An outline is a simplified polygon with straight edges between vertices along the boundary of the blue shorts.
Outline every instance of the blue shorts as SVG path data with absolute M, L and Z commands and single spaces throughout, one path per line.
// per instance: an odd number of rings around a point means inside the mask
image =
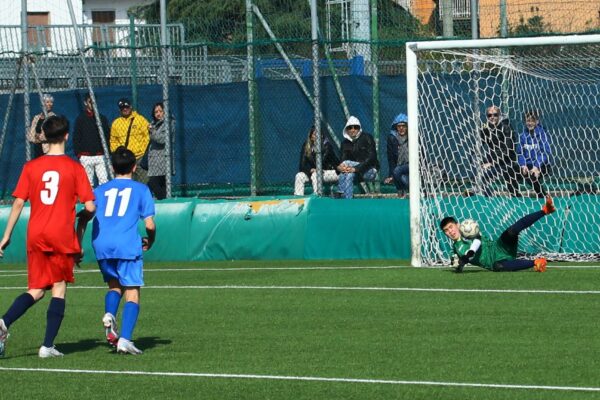
M 126 287 L 131 287 L 144 286 L 143 275 L 143 260 L 141 257 L 135 260 L 107 259 L 98 260 L 98 263 L 105 282 L 115 279 L 119 281 L 120 285 Z

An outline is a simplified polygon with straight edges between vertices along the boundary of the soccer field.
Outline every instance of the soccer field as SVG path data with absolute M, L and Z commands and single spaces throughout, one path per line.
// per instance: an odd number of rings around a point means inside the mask
M 101 321 L 105 288 L 94 265 L 88 264 L 77 270 L 76 283 L 68 290 L 66 316 L 55 345 L 66 355 L 61 359 L 39 359 L 36 353 L 43 338 L 48 297 L 44 299 L 11 327 L 5 358 L 0 360 L 0 399 L 56 398 L 71 399 L 141 398 L 198 399 L 403 399 L 600 399 L 600 345 L 598 315 L 600 307 L 600 268 L 596 265 L 550 266 L 547 272 L 492 273 L 479 269 L 468 269 L 462 274 L 454 274 L 448 269 L 414 269 L 397 261 L 346 261 L 290 262 L 151 263 L 146 266 L 141 312 L 134 338 L 136 345 L 145 352 L 142 356 L 116 355 L 104 341 Z M 0 313 L 4 311 L 27 284 L 25 266 L 0 264 Z

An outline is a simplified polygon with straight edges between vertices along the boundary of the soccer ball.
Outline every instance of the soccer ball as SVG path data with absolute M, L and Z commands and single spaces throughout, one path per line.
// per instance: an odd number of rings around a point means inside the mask
M 464 238 L 471 239 L 476 237 L 479 235 L 480 231 L 478 223 L 474 220 L 469 218 L 464 220 L 460 223 L 459 230 L 461 234 Z

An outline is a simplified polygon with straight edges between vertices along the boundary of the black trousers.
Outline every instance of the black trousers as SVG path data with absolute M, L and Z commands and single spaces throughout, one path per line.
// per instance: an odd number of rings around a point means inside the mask
M 151 191 L 156 198 L 156 199 L 161 200 L 166 198 L 166 176 L 150 176 L 148 180 L 148 185 Z

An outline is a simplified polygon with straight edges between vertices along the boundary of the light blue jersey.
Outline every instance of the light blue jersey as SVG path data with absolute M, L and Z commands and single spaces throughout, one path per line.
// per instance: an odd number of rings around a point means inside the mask
M 142 246 L 141 237 L 138 231 L 138 221 L 155 215 L 155 206 L 150 190 L 146 185 L 128 178 L 117 178 L 97 187 L 94 191 L 95 197 L 95 204 L 97 209 L 93 225 L 92 244 L 98 260 L 111 259 L 134 260 L 142 257 Z

